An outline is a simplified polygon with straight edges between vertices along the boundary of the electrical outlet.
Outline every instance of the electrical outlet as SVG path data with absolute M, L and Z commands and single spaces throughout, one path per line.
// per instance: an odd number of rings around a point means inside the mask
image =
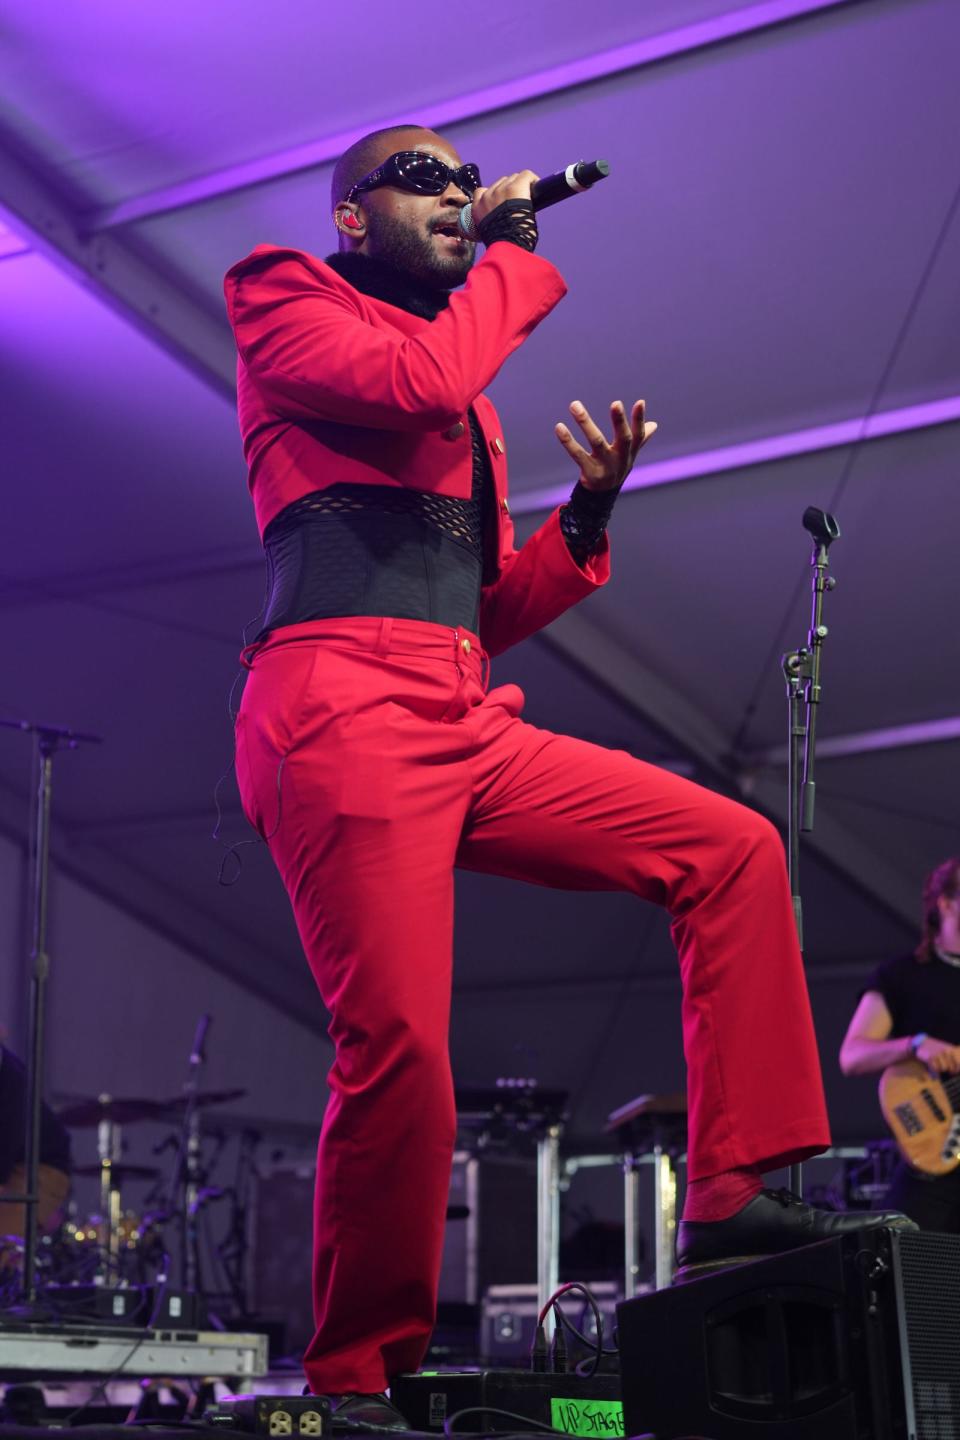
M 327 1397 L 256 1394 L 226 1397 L 206 1413 L 204 1419 L 208 1426 L 230 1428 L 232 1433 L 240 1431 L 253 1435 L 276 1437 L 315 1437 L 320 1440 L 331 1432 L 331 1403 Z

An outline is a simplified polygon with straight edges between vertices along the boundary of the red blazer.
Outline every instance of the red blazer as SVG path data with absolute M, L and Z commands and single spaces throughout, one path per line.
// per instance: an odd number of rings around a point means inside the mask
M 513 351 L 567 291 L 561 276 L 549 262 L 508 243 L 494 243 L 474 267 L 464 289 L 451 295 L 450 305 L 431 321 L 359 292 L 322 261 L 304 252 L 262 245 L 228 271 L 225 281 L 226 306 L 239 351 L 238 394 L 240 427 L 260 534 L 279 511 L 305 494 L 338 482 L 403 486 L 467 499 L 472 491 L 472 453 L 467 410 L 472 405 L 487 442 L 498 505 L 498 574 L 481 596 L 480 639 L 492 655 L 537 631 L 609 578 L 607 540 L 584 569 L 577 566 L 566 548 L 555 512 L 517 551 L 508 507 L 506 454 L 495 409 L 481 392 Z

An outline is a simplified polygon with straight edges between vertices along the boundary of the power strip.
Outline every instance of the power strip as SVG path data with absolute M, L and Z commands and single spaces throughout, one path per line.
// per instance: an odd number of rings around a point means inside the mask
M 206 1412 L 204 1419 L 205 1425 L 273 1437 L 320 1437 L 331 1433 L 331 1404 L 329 1398 L 314 1396 L 296 1396 L 253 1394 L 225 1398 Z

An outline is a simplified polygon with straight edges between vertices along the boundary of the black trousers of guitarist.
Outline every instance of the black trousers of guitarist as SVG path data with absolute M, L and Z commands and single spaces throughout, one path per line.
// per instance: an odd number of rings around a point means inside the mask
M 908 1215 L 924 1230 L 960 1234 L 960 1168 L 945 1176 L 931 1177 L 922 1175 L 900 1160 L 889 1193 L 883 1204 L 884 1209 L 897 1209 Z

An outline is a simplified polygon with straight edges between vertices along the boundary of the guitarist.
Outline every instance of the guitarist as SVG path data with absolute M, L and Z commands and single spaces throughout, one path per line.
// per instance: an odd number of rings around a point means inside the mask
M 866 984 L 840 1050 L 840 1065 L 845 1075 L 877 1073 L 897 1062 L 916 1057 L 933 1073 L 946 1077 L 960 1073 L 960 856 L 946 859 L 927 878 L 923 892 L 923 935 L 915 953 L 879 965 Z M 960 1234 L 960 1167 L 943 1176 L 925 1176 L 900 1159 L 887 1203 L 908 1214 L 923 1229 Z

